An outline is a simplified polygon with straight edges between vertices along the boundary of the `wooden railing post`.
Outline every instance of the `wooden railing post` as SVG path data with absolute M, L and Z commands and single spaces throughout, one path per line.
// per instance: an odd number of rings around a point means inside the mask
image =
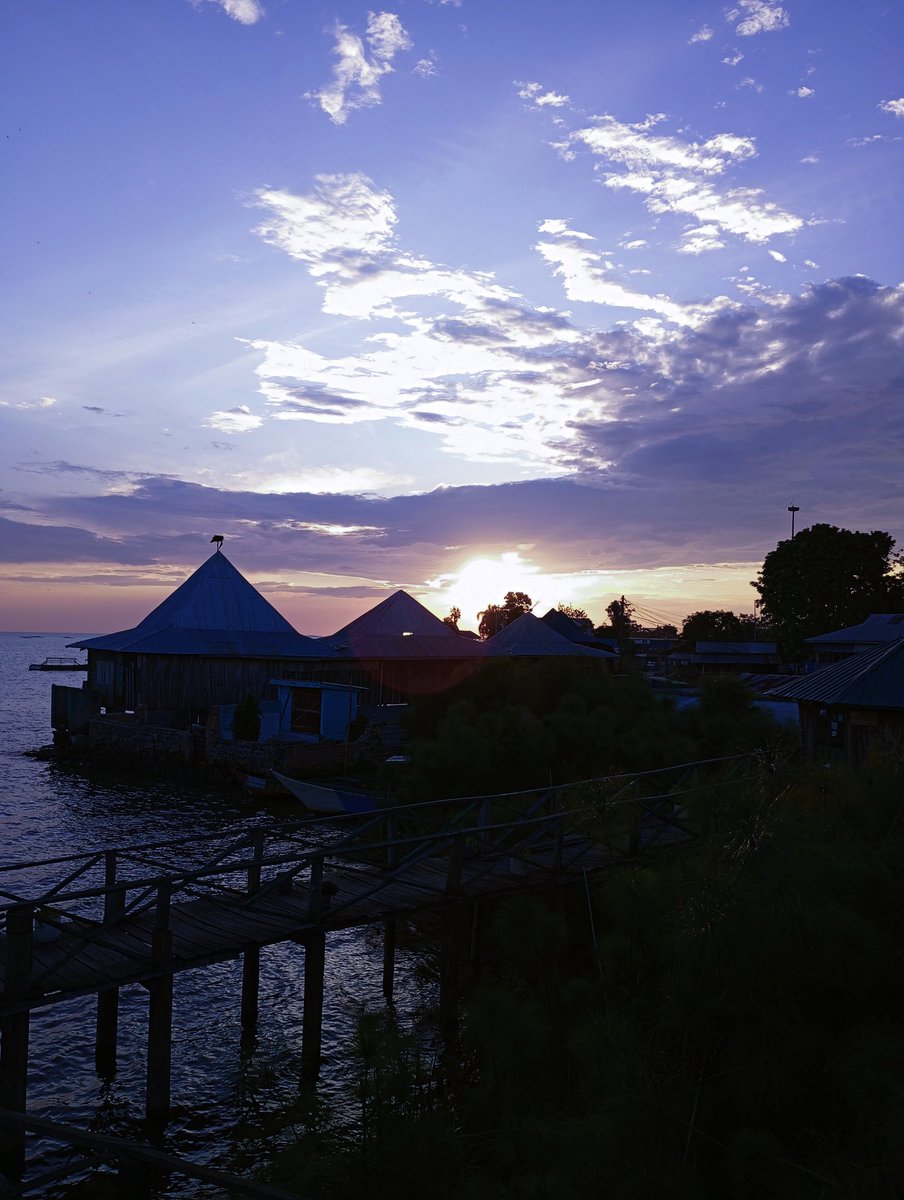
M 485 798 L 480 801 L 478 812 L 479 842 L 479 850 L 481 854 L 486 854 L 489 849 L 489 835 L 488 831 L 490 814 L 490 802 L 488 798 Z
M 119 987 L 100 989 L 97 1000 L 95 1063 L 96 1071 L 102 1078 L 113 1078 L 116 1070 L 116 1050 L 117 1046 Z M 103 921 L 104 925 L 114 925 L 125 913 L 126 889 L 124 885 L 117 885 L 117 850 L 105 851 L 105 887 Z
M 323 872 L 324 862 L 323 855 L 318 855 L 312 858 L 311 865 L 308 913 L 309 918 L 318 918 L 321 912 L 323 888 Z
M 170 923 L 172 885 L 170 878 L 161 878 L 159 882 L 151 948 L 153 965 L 162 973 L 148 982 L 149 998 L 147 1064 L 146 1117 L 150 1122 L 165 1123 L 169 1116 L 171 1083 L 173 986 L 172 963 L 172 934 Z
M 241 1006 L 241 1024 L 243 1028 L 252 1028 L 258 1023 L 259 1007 L 260 946 L 246 946 L 243 954 Z M 247 895 L 252 898 L 259 890 L 261 885 L 261 867 L 264 851 L 265 831 L 259 828 L 252 831 L 251 840 L 251 859 L 247 874 Z
M 453 839 L 449 852 L 449 861 L 446 884 L 446 893 L 457 893 L 461 891 L 461 883 L 465 846 L 464 835 L 458 835 Z
M 0 1096 L 5 1107 L 21 1114 L 26 1112 L 29 1033 L 29 1011 L 26 1007 L 24 1011 L 12 1013 L 0 1019 Z M 31 987 L 34 915 L 34 905 L 19 904 L 8 909 L 6 917 L 6 974 L 3 998 L 6 1005 L 26 999 Z M 25 1135 L 23 1130 L 0 1125 L 0 1170 L 12 1177 L 21 1176 L 25 1163 Z
M 396 843 L 398 835 L 398 823 L 395 815 L 390 815 L 386 817 L 386 859 L 387 869 L 391 871 L 397 867 L 398 863 L 398 849 Z

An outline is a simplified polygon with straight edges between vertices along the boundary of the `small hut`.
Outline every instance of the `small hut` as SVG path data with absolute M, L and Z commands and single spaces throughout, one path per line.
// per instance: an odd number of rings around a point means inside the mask
M 562 658 L 580 658 L 595 661 L 613 668 L 619 663 L 619 655 L 606 648 L 593 648 L 571 640 L 556 631 L 543 619 L 529 612 L 521 615 L 493 636 L 486 644 L 486 656 L 494 657 L 527 658 L 531 659 L 555 657 Z
M 330 654 L 321 641 L 300 635 L 218 549 L 197 570 L 133 629 L 71 643 L 88 651 L 87 689 L 106 712 L 133 711 L 150 724 L 179 729 L 204 719 L 210 706 L 233 703 L 249 695 L 260 698 L 272 677 L 298 678 L 301 662 Z
M 828 761 L 839 760 L 858 765 L 865 761 L 871 749 L 886 747 L 899 748 L 904 738 L 904 641 L 904 637 L 849 656 L 831 666 L 803 676 L 796 676 L 767 693 L 772 697 L 797 700 L 803 747 L 808 756 Z

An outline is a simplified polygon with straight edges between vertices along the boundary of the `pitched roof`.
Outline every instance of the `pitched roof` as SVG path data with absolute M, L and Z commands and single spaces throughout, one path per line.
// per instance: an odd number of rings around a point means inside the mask
M 318 640 L 302 636 L 287 621 L 244 577 L 223 554 L 218 552 L 209 557 L 196 571 L 134 628 L 73 643 L 82 648 L 138 653 L 278 658 L 289 657 L 324 657 L 329 653 Z
M 891 614 L 872 614 L 864 621 L 859 624 L 806 639 L 807 643 L 816 646 L 839 643 L 855 643 L 876 644 L 889 641 L 904 636 L 904 614 L 893 613 Z
M 611 639 L 599 638 L 571 618 L 566 614 L 558 610 L 551 609 L 540 618 L 543 622 L 557 633 L 571 641 L 581 645 L 605 651 L 614 652 Z
M 848 657 L 839 662 L 803 676 L 797 676 L 788 682 L 770 690 L 769 696 L 831 705 L 904 709 L 904 636 L 890 643 L 886 643 Z
M 480 657 L 483 653 L 483 644 L 460 635 L 404 590 L 400 589 L 325 640 L 336 654 L 364 659 L 413 658 L 443 658 Z
M 571 641 L 554 630 L 542 619 L 528 612 L 517 618 L 493 636 L 485 645 L 487 656 L 528 657 L 590 657 L 599 661 L 616 659 L 618 655 L 608 650 L 590 648 Z

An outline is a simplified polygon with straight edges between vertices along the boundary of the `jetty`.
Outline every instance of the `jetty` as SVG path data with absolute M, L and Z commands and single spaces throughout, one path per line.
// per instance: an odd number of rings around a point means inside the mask
M 264 946 L 291 940 L 304 946 L 301 1083 L 314 1084 L 320 1068 L 327 935 L 341 929 L 383 926 L 382 990 L 392 998 L 398 923 L 432 911 L 441 917 L 440 1022 L 454 1022 L 462 915 L 475 915 L 484 901 L 524 889 L 559 888 L 586 881 L 591 873 L 694 842 L 702 832 L 686 821 L 684 803 L 693 789 L 733 784 L 759 769 L 752 756 L 742 755 L 501 795 L 457 798 L 388 808 L 369 814 L 247 824 L 212 834 L 0 866 L 0 913 L 6 921 L 0 944 L 0 1088 L 7 1117 L 0 1111 L 0 1155 L 8 1173 L 20 1174 L 24 1166 L 30 1013 L 83 995 L 96 995 L 95 1061 L 98 1074 L 109 1078 L 116 1065 L 119 988 L 138 982 L 149 994 L 145 1111 L 149 1124 L 165 1125 L 170 1107 L 174 975 L 241 956 L 241 990 L 237 1000 L 242 1026 L 253 1027 L 259 1019 L 259 959 Z

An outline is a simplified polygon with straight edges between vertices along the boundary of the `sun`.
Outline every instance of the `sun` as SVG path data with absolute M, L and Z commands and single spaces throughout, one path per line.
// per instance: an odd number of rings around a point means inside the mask
M 444 577 L 442 581 L 443 594 L 450 607 L 460 608 L 462 628 L 477 628 L 477 613 L 483 611 L 490 604 L 501 604 L 508 591 L 522 591 L 528 593 L 538 607 L 541 600 L 537 589 L 546 593 L 545 578 L 539 567 L 524 560 L 517 551 L 503 553 L 496 558 L 480 557 L 468 560 L 458 572 Z

